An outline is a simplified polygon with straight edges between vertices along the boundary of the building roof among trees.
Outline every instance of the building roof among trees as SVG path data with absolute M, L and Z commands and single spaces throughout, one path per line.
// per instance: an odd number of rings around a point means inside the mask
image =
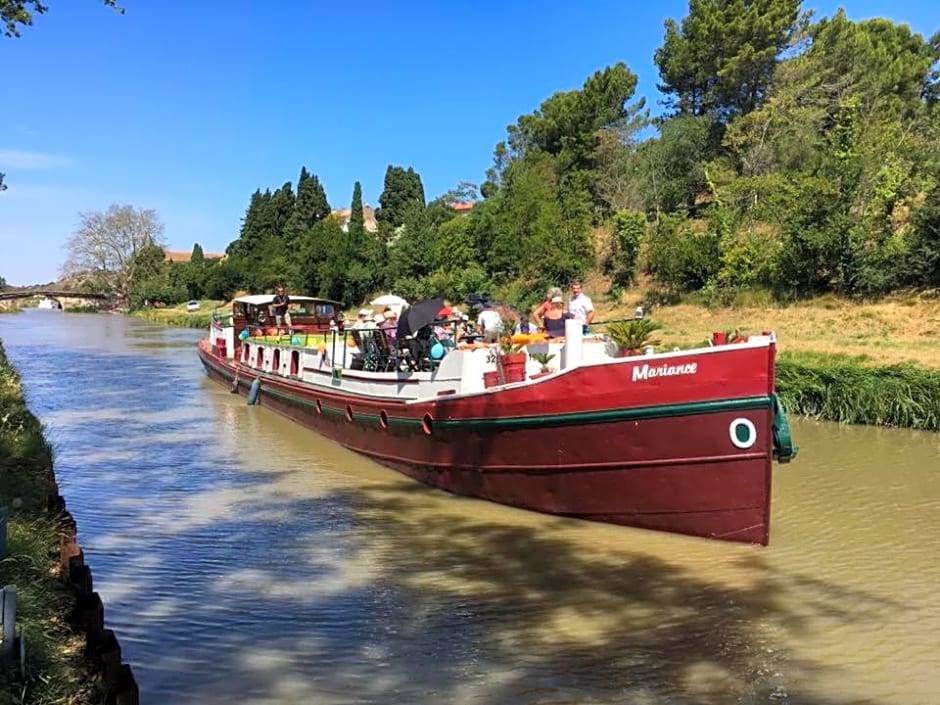
M 189 262 L 193 251 L 180 250 L 165 250 L 165 259 L 169 262 Z M 212 252 L 204 252 L 204 259 L 220 259 L 224 257 L 226 253 Z
M 374 208 L 368 205 L 363 205 L 363 216 L 365 229 L 369 232 L 377 232 L 378 226 L 375 216 L 375 212 Z M 341 228 L 346 232 L 351 214 L 351 208 L 342 208 L 331 211 L 338 218 Z

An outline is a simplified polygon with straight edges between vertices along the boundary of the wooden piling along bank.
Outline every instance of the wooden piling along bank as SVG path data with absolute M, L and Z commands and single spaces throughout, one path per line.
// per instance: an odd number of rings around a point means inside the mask
M 59 566 L 63 577 L 73 592 L 76 599 L 71 618 L 72 625 L 85 636 L 85 656 L 99 675 L 103 701 L 106 705 L 139 705 L 139 691 L 130 666 L 122 662 L 121 650 L 114 631 L 104 627 L 104 606 L 98 593 L 94 591 L 91 569 L 85 564 L 83 553 L 77 541 L 77 524 L 65 506 L 65 500 L 57 494 L 50 500 L 50 510 L 60 518 Z

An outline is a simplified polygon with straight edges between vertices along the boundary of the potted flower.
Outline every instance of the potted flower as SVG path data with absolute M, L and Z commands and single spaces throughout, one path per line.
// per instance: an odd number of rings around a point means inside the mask
M 641 354 L 644 347 L 657 345 L 661 342 L 653 337 L 654 333 L 663 328 L 662 324 L 648 318 L 614 322 L 608 325 L 608 335 L 618 348 L 620 356 L 629 356 Z

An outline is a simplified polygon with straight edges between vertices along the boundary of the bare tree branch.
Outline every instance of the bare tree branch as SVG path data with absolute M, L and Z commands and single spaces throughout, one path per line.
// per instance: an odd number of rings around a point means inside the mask
M 66 243 L 68 255 L 62 269 L 63 276 L 89 276 L 101 280 L 113 289 L 120 296 L 126 299 L 132 282 L 131 264 L 134 257 L 142 248 L 153 245 L 164 247 L 164 227 L 154 210 L 139 210 L 129 205 L 111 205 L 105 213 L 94 211 L 80 213 L 80 224 Z

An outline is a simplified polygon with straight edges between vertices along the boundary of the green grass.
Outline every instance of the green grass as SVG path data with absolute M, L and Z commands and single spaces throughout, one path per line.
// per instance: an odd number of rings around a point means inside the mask
M 805 353 L 784 353 L 778 357 L 776 373 L 776 386 L 787 411 L 850 424 L 864 424 L 940 431 L 940 371 L 908 363 L 874 366 L 864 356 L 832 355 Z

